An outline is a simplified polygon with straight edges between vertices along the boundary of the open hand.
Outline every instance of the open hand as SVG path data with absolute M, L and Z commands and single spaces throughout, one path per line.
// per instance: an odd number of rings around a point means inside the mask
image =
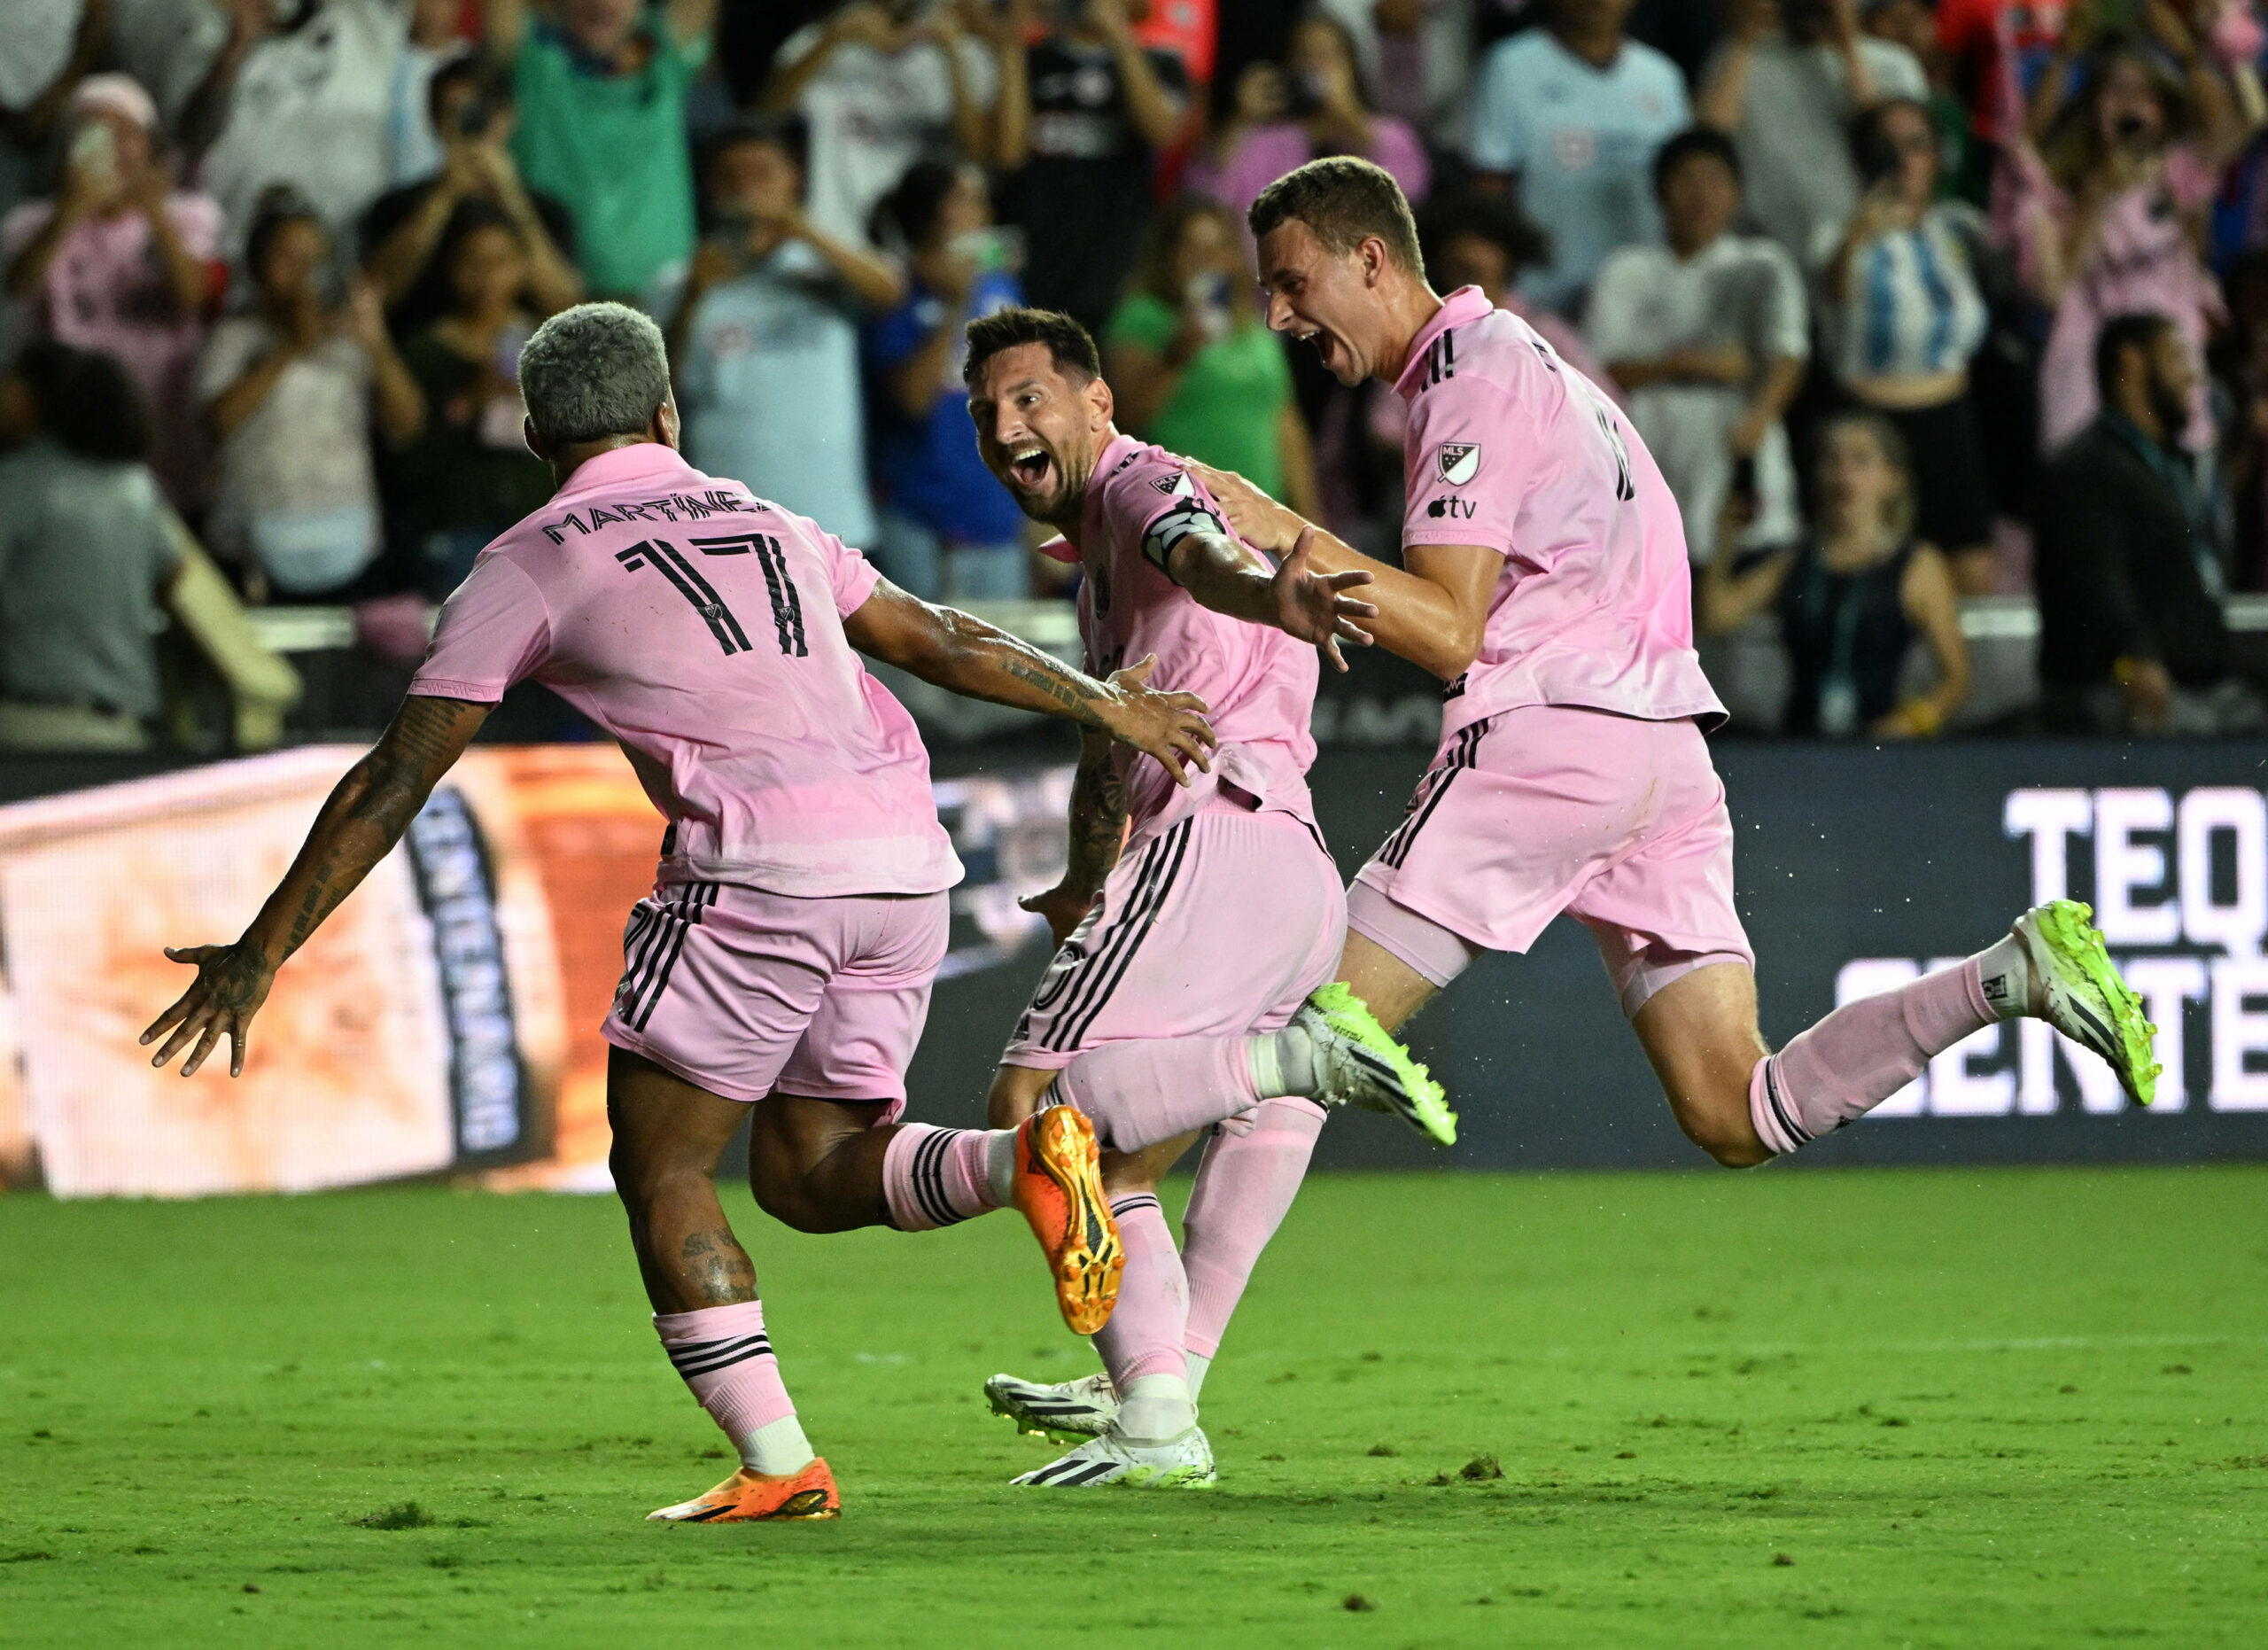
M 1041 892 L 1020 898 L 1017 902 L 1021 909 L 1040 915 L 1047 921 L 1054 945 L 1060 946 L 1078 927 L 1094 904 L 1095 893 L 1075 891 L 1063 883 Z
M 1343 673 L 1348 668 L 1340 648 L 1342 641 L 1366 647 L 1374 642 L 1371 634 L 1354 622 L 1357 619 L 1375 617 L 1379 610 L 1373 604 L 1340 593 L 1373 581 L 1373 574 L 1359 569 L 1331 575 L 1315 572 L 1310 562 L 1314 529 L 1308 526 L 1299 536 L 1291 552 L 1281 562 L 1270 585 L 1278 626 L 1291 635 L 1318 647 L 1336 669 Z
M 194 1046 L 181 1070 L 184 1078 L 196 1074 L 224 1032 L 231 1043 L 230 1076 L 241 1076 L 248 1045 L 248 1028 L 272 986 L 275 970 L 258 948 L 240 941 L 235 945 L 165 949 L 167 960 L 197 967 L 198 978 L 138 1039 L 144 1047 L 165 1035 L 167 1039 L 151 1062 L 159 1069 L 169 1066 L 183 1049 Z
M 1184 458 L 1182 466 L 1200 481 L 1228 516 L 1230 525 L 1244 542 L 1275 556 L 1289 555 L 1309 524 L 1296 512 L 1281 504 L 1241 475 Z
M 1107 681 L 1114 693 L 1102 710 L 1105 728 L 1118 740 L 1158 759 L 1184 788 L 1190 782 L 1184 759 L 1200 771 L 1210 772 L 1209 752 L 1218 741 L 1206 718 L 1208 707 L 1200 697 L 1185 692 L 1159 692 L 1146 685 L 1158 661 L 1154 654 L 1113 673 Z

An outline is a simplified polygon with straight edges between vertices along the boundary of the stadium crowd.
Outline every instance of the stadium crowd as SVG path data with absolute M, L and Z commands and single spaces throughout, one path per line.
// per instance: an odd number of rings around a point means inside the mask
M 186 600 L 350 607 L 370 653 L 415 656 L 430 611 L 490 539 L 547 496 L 548 472 L 520 444 L 517 352 L 541 318 L 587 296 L 635 302 L 668 331 L 689 460 L 817 519 L 916 594 L 968 602 L 1060 595 L 1060 574 L 974 451 L 959 373 L 963 322 L 1019 300 L 1067 310 L 1095 332 L 1128 430 L 1245 476 L 1363 549 L 1391 553 L 1402 490 L 1402 405 L 1379 385 L 1344 388 L 1261 323 L 1244 210 L 1268 181 L 1317 154 L 1363 154 L 1394 174 L 1416 207 L 1433 285 L 1478 284 L 1618 398 L 1677 494 L 1695 566 L 1696 623 L 1713 673 L 1760 645 L 1784 660 L 1771 726 L 1814 735 L 1931 736 L 1956 717 L 1973 677 L 1964 601 L 2035 595 L 2039 695 L 2007 728 L 2144 733 L 2256 733 L 2268 721 L 2225 618 L 2230 593 L 2268 589 L 2268 37 L 2251 0 L 12 0 L 0 42 L 0 259 L 9 365 L 0 391 L 0 749 L 136 748 L 161 715 L 155 633 Z

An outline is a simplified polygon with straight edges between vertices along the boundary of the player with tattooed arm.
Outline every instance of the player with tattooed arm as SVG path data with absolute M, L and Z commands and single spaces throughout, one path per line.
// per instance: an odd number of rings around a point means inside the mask
M 1215 1465 L 1193 1403 L 1204 1368 L 1258 1255 L 1290 1203 L 1327 1105 L 1346 1101 L 1447 1117 L 1440 1091 L 1353 1001 L 1309 998 L 1328 982 L 1344 937 L 1344 892 L 1317 831 L 1304 774 L 1316 754 L 1309 727 L 1322 650 L 1343 669 L 1341 642 L 1364 642 L 1369 604 L 1341 592 L 1370 581 L 1363 571 L 1318 575 L 1296 541 L 1274 565 L 1235 541 L 1211 498 L 1171 455 L 1118 432 L 1092 339 L 1073 319 L 1049 312 L 1012 308 L 969 323 L 966 372 L 980 454 L 1026 514 L 1062 532 L 1051 552 L 1083 569 L 1078 615 L 1091 670 L 1107 671 L 1130 654 L 1156 658 L 1156 681 L 1201 697 L 1218 739 L 1210 772 L 1182 788 L 1089 733 L 1073 788 L 1070 865 L 1059 886 L 1024 902 L 1047 916 L 1061 945 L 1004 1054 L 991 1094 L 996 1127 L 1076 1106 L 1095 1117 L 1127 1260 L 1116 1312 L 1095 1341 L 1107 1374 L 1093 1378 L 1125 1400 L 1095 1437 L 1016 1482 L 1057 1487 L 1196 1487 L 1215 1482 Z M 1153 1184 L 1202 1129 L 1216 1125 L 1186 1215 L 1187 1256 L 1177 1254 Z M 1030 1430 L 1050 1430 L 1078 1400 L 1000 1375 L 987 1387 L 996 1407 Z
M 489 546 L 443 610 L 433 642 L 392 725 L 332 792 L 284 879 L 236 943 L 168 951 L 198 978 L 142 1037 L 191 1075 L 228 1035 L 232 1074 L 243 1070 L 249 1027 L 283 964 L 394 844 L 508 688 L 526 677 L 544 681 L 617 738 L 667 824 L 655 891 L 630 914 L 624 977 L 607 1020 L 611 1168 L 664 1350 L 742 1457 L 742 1468 L 711 1491 L 651 1516 L 689 1522 L 835 1516 L 835 1481 L 805 1439 L 765 1330 L 753 1265 L 725 1219 L 712 1179 L 716 1162 L 744 1118 L 751 1118 L 750 1179 L 759 1205 L 799 1231 L 928 1227 L 1013 1203 L 1033 1225 L 1071 1327 L 1090 1334 L 1109 1315 L 1122 1258 L 1087 1117 L 1060 1108 L 995 1132 L 904 1124 L 905 1076 L 947 942 L 947 893 L 962 871 L 936 814 L 925 753 L 906 712 L 861 667 L 855 649 L 958 692 L 1062 716 L 1130 750 L 1139 781 L 1169 794 L 1207 774 L 1213 736 L 1197 697 L 1148 687 L 1151 659 L 1095 681 L 977 619 L 909 597 L 830 533 L 683 461 L 661 332 L 634 310 L 600 303 L 567 309 L 536 331 L 520 360 L 528 446 L 554 470 L 554 499 Z M 1095 1117 L 1141 1144 L 1140 1118 Z

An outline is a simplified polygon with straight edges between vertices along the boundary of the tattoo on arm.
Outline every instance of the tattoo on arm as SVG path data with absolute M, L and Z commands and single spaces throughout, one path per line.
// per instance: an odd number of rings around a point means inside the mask
M 1091 680 L 1071 671 L 1051 658 L 1035 651 L 1029 658 L 1011 656 L 1001 662 L 1006 673 L 1035 688 L 1070 712 L 1075 719 L 1090 725 L 1099 725 L 1099 719 L 1090 707 L 1099 696 Z
M 1069 850 L 1066 880 L 1073 888 L 1098 891 L 1117 862 L 1123 846 L 1129 802 L 1124 782 L 1109 746 L 1091 743 L 1076 774 L 1069 807 Z

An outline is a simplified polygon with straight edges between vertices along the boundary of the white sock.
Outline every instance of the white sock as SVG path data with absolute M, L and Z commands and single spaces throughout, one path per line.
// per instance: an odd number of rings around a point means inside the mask
M 766 1475 L 781 1476 L 795 1474 L 816 1458 L 796 1416 L 792 1414 L 764 1425 L 740 1441 L 738 1446 L 744 1467 Z
M 1317 1082 L 1312 1042 L 1305 1031 L 1296 1026 L 1288 1026 L 1275 1033 L 1253 1037 L 1247 1043 L 1247 1057 L 1254 1081 L 1262 1099 L 1293 1096 L 1314 1098 Z
M 991 1131 L 986 1144 L 986 1169 L 989 1189 L 997 1207 L 1007 1208 L 1012 1201 L 1015 1161 L 1015 1129 Z
M 1162 1442 L 1177 1436 L 1195 1424 L 1195 1405 L 1187 1381 L 1167 1374 L 1136 1377 L 1122 1394 L 1116 1424 L 1121 1435 L 1135 1442 Z
M 2033 1001 L 2038 986 L 2027 949 L 2012 932 L 1977 955 L 1983 994 L 2000 1020 L 2037 1013 L 2039 1006 Z
M 1212 1358 L 1208 1355 L 1201 1355 L 1185 1351 L 1186 1383 L 1192 1404 L 1199 1398 Z

